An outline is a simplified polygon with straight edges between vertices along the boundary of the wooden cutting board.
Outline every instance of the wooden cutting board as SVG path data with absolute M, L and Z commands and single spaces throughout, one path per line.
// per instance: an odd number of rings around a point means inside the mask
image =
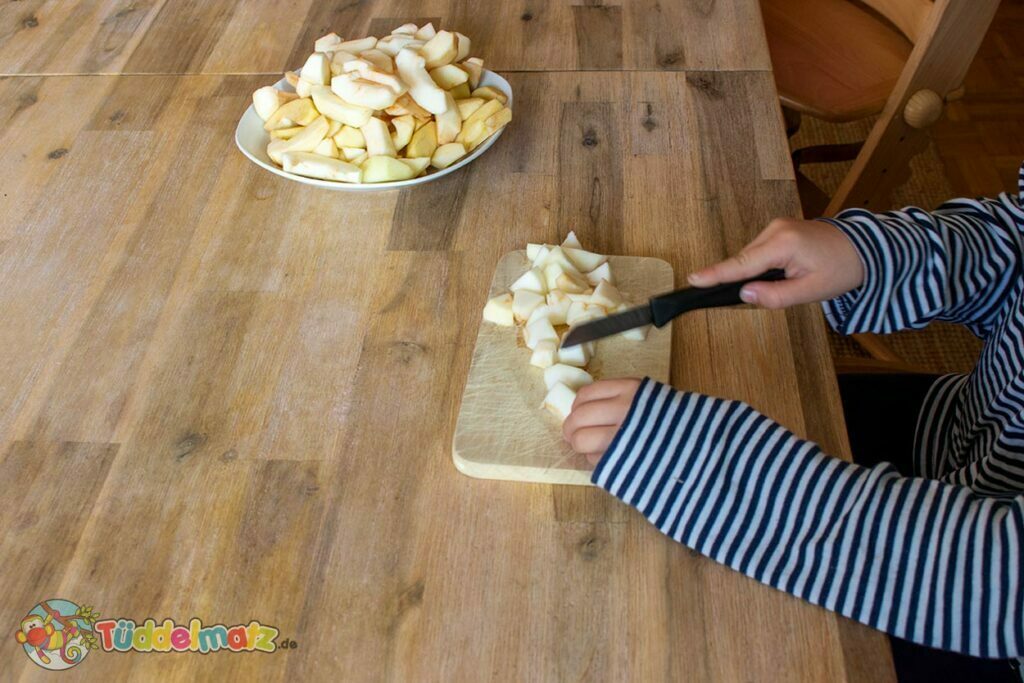
M 525 346 L 517 329 L 481 322 L 453 441 L 453 457 L 456 467 L 464 474 L 480 478 L 560 484 L 589 485 L 592 468 L 583 457 L 574 454 L 562 438 L 560 421 L 541 406 L 546 393 L 542 369 L 529 365 L 531 352 Z M 671 349 L 671 329 L 670 325 L 659 330 L 652 328 L 646 340 L 642 342 L 613 337 L 598 341 L 596 354 L 588 369 L 595 378 L 638 377 L 649 376 L 663 382 L 668 381 Z M 628 302 L 637 304 L 674 288 L 674 276 L 670 263 L 654 258 L 611 256 L 609 260 L 619 288 Z M 493 297 L 508 290 L 509 285 L 531 266 L 524 250 L 505 255 L 498 263 L 488 296 Z

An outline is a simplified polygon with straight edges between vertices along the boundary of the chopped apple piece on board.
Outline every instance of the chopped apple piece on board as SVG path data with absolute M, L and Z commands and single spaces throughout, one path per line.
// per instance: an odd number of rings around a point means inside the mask
M 582 246 L 574 231 L 570 231 L 564 240 L 561 245 L 564 248 L 582 249 Z
M 595 289 L 591 297 L 592 302 L 605 308 L 610 311 L 615 310 L 623 304 L 623 300 L 621 294 L 615 286 L 603 280 L 598 285 Z
M 576 265 L 568 256 L 564 249 L 559 246 L 548 247 L 548 252 L 544 259 L 543 264 L 546 266 L 550 264 L 558 264 L 565 270 L 577 273 L 579 272 Z
M 524 341 L 527 347 L 534 350 L 540 342 L 548 340 L 558 343 L 559 337 L 550 321 L 546 318 L 539 318 L 524 328 Z
M 442 169 L 446 168 L 460 159 L 466 154 L 466 150 L 462 143 L 456 142 L 452 142 L 446 144 L 440 145 L 435 151 L 431 158 L 431 165 L 438 169 Z
M 545 297 L 541 294 L 527 290 L 516 290 L 513 296 L 513 312 L 514 316 L 517 321 L 524 321 L 528 319 L 533 310 L 544 303 Z
M 490 299 L 484 307 L 483 316 L 483 320 L 502 326 L 507 326 L 509 327 L 514 325 L 514 318 L 512 309 L 513 297 L 509 292 Z
M 426 69 L 426 61 L 422 55 L 407 48 L 400 51 L 395 58 L 396 65 L 400 76 L 407 86 L 409 94 L 415 102 L 432 114 L 442 114 L 447 108 L 446 93 L 434 83 Z
M 297 94 L 279 90 L 271 86 L 265 86 L 254 91 L 252 96 L 254 109 L 261 119 L 266 121 L 284 104 L 297 98 Z
M 479 85 L 482 76 L 483 66 L 483 61 L 479 58 L 474 57 L 464 60 L 461 65 L 469 73 L 469 85 L 471 89 L 476 89 Z
M 426 170 L 426 169 L 430 164 L 430 158 L 424 157 L 417 158 L 400 158 L 399 160 L 409 166 L 414 172 L 414 177 L 419 175 Z
M 582 387 L 594 382 L 593 377 L 587 372 L 580 368 L 563 364 L 557 364 L 544 371 L 544 379 L 546 387 L 549 391 L 556 384 L 560 383 L 574 390 L 578 390 Z
M 574 326 L 592 320 L 607 317 L 607 313 L 605 309 L 596 305 L 579 302 L 573 302 L 569 307 L 566 319 L 568 326 Z
M 335 134 L 334 139 L 335 143 L 340 147 L 365 148 L 366 144 L 363 134 L 359 128 L 348 125 L 343 125 L 341 129 Z M 365 124 L 365 120 L 360 125 Z
M 359 183 L 361 179 L 361 171 L 359 167 L 347 162 L 322 156 L 314 153 L 292 151 L 282 154 L 282 162 L 284 170 L 295 174 L 316 178 L 354 183 Z
M 399 117 L 393 118 L 391 124 L 395 130 L 392 136 L 395 149 L 399 151 L 406 147 L 411 139 L 415 130 L 415 118 L 410 114 Z
M 606 262 L 585 275 L 589 283 L 596 286 L 603 280 L 615 285 L 615 281 L 609 263 Z
M 417 33 L 418 28 L 415 23 L 407 23 L 398 27 L 391 31 L 392 34 L 405 34 L 413 36 Z
M 496 100 L 503 105 L 507 103 L 507 96 L 502 92 L 491 86 L 483 86 L 475 89 L 471 92 L 471 97 L 480 97 L 487 100 Z
M 430 76 L 438 86 L 445 90 L 449 90 L 468 81 L 468 73 L 456 64 L 447 64 L 442 66 L 434 68 L 429 71 Z
M 380 118 L 372 117 L 360 128 L 366 141 L 368 155 L 372 158 L 380 156 L 397 157 L 397 152 L 389 130 L 387 124 Z
M 540 269 L 535 268 L 526 272 L 522 275 L 510 286 L 510 290 L 514 292 L 521 290 L 533 291 L 539 294 L 544 294 L 548 292 L 548 288 L 544 274 Z
M 577 393 L 565 385 L 560 383 L 556 383 L 547 394 L 544 400 L 544 407 L 563 422 L 570 415 Z
M 450 63 L 457 57 L 458 51 L 457 38 L 456 34 L 445 30 L 437 32 L 435 36 L 428 41 L 419 50 L 426 63 L 426 68 L 430 69 Z
M 558 363 L 584 368 L 591 359 L 585 344 L 580 344 L 575 346 L 567 348 L 560 348 L 558 351 Z
M 310 98 L 298 98 L 282 104 L 266 121 L 264 125 L 265 130 L 270 131 L 282 128 L 288 128 L 300 125 L 308 125 L 320 115 Z
M 329 53 L 338 50 L 341 43 L 343 42 L 341 37 L 336 33 L 332 32 L 317 39 L 314 44 L 314 50 L 317 52 Z
M 564 252 L 577 268 L 582 272 L 588 272 L 593 270 L 607 261 L 607 257 L 602 255 L 583 250 L 570 247 L 564 247 Z
M 557 342 L 548 340 L 539 343 L 533 351 L 531 355 L 530 364 L 536 367 L 543 368 L 547 368 L 555 364 L 558 353 L 557 348 Z
M 535 264 L 542 249 L 547 249 L 546 245 L 538 243 L 528 243 L 526 247 L 526 255 L 529 260 Z
M 332 75 L 330 58 L 324 52 L 313 52 L 307 59 L 300 72 L 301 79 L 315 85 L 325 85 L 329 83 Z
M 414 177 L 413 168 L 392 156 L 376 156 L 370 155 L 362 165 L 363 182 L 368 183 L 402 181 Z
M 349 126 L 356 128 L 363 126 L 373 113 L 372 109 L 350 103 L 341 98 L 330 88 L 326 86 L 317 86 L 312 89 L 312 101 L 323 115 Z
M 415 131 L 408 145 L 406 152 L 407 156 L 414 157 L 431 157 L 437 147 L 437 129 L 435 121 L 431 121 Z
M 415 36 L 416 39 L 426 42 L 433 38 L 436 34 L 435 28 L 431 22 L 429 22 L 421 27 L 416 31 Z

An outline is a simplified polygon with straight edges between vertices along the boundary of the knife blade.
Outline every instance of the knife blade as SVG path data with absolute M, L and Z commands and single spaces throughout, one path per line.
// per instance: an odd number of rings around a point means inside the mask
M 762 281 L 776 281 L 785 279 L 785 272 L 780 269 L 773 269 L 755 277 L 735 282 L 726 283 L 706 288 L 689 287 L 651 298 L 647 304 L 579 325 L 570 330 L 560 346 L 566 348 L 603 338 L 634 328 L 652 324 L 656 327 L 662 327 L 683 313 L 701 309 L 738 305 L 743 303 L 739 294 L 742 287 L 751 282 Z

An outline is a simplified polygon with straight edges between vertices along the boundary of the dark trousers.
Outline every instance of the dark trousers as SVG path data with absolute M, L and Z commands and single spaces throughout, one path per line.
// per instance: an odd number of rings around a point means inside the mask
M 905 476 L 913 475 L 913 447 L 918 414 L 928 390 L 937 377 L 932 375 L 888 374 L 839 375 L 840 391 L 854 460 L 861 465 L 872 466 L 881 462 L 890 462 Z M 965 682 L 1022 683 L 1016 660 L 986 660 L 924 647 L 890 636 L 895 669 L 900 683 L 934 682 L 953 683 Z

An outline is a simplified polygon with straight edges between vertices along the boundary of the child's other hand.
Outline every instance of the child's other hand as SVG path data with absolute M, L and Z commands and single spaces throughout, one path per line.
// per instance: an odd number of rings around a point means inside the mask
M 591 464 L 596 464 L 610 444 L 626 416 L 640 384 L 639 379 L 614 379 L 598 381 L 583 387 L 578 391 L 572 411 L 563 424 L 563 436 L 576 452 L 585 455 Z
M 689 275 L 689 282 L 696 287 L 709 287 L 720 283 L 742 280 L 774 268 L 785 269 L 786 281 L 752 283 L 742 288 L 741 297 L 745 302 L 772 309 L 782 308 L 797 304 L 829 300 L 861 286 L 864 278 L 863 264 L 849 239 L 833 225 L 820 221 L 806 221 L 791 219 L 776 219 L 736 256 Z

